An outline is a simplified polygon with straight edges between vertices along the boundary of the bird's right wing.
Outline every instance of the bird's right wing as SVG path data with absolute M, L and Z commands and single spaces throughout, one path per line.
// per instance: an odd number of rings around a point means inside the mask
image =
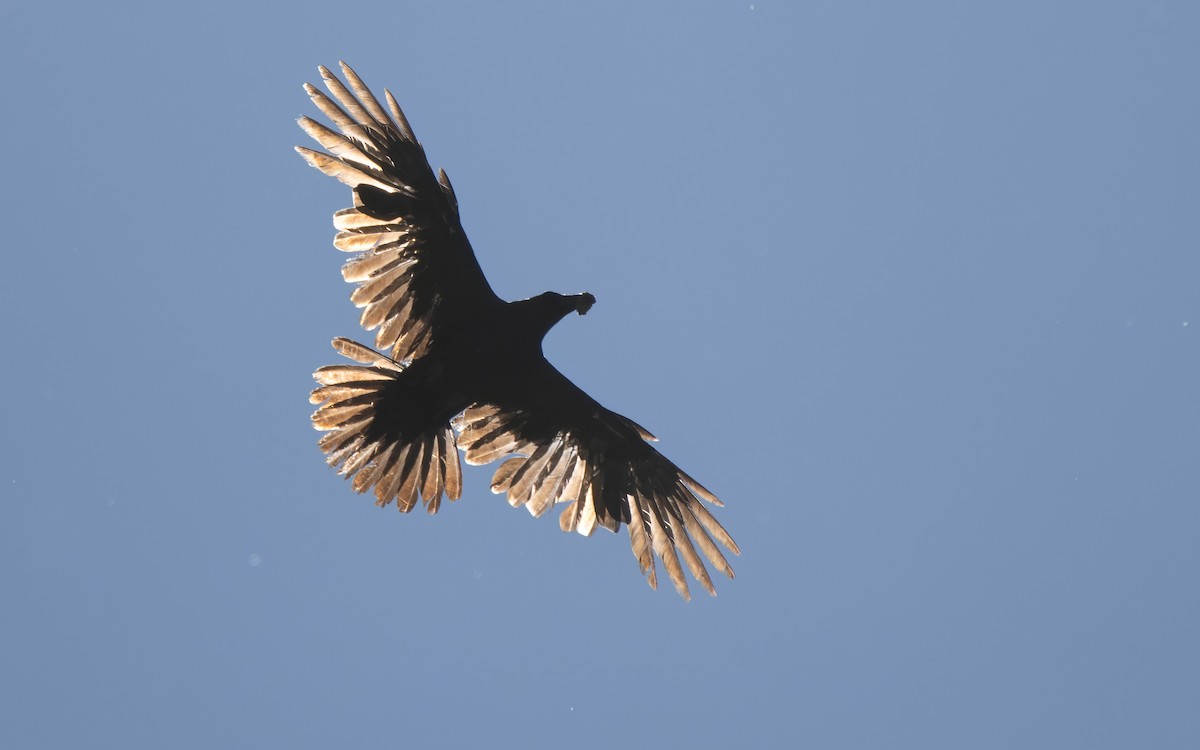
M 656 587 L 655 557 L 661 560 L 681 597 L 690 598 L 683 567 L 710 593 L 716 594 L 704 561 L 732 579 L 733 571 L 715 542 L 738 554 L 738 546 L 701 500 L 720 506 L 717 498 L 648 443 L 655 438 L 633 421 L 603 407 L 542 358 L 525 373 L 525 387 L 513 391 L 503 403 L 475 404 L 456 420 L 458 442 L 469 464 L 484 464 L 508 456 L 494 473 L 492 492 L 505 494 L 511 506 L 524 506 L 536 517 L 558 504 L 566 505 L 560 517 L 560 528 L 589 536 L 597 525 L 615 532 L 622 524 L 627 527 L 633 552 L 651 587 Z
M 460 223 L 456 196 L 444 171 L 435 176 L 409 124 L 390 91 L 384 91 L 390 115 L 352 69 L 341 63 L 349 88 L 326 68 L 318 68 L 333 99 L 308 83 L 304 86 L 311 99 L 340 132 L 304 116 L 298 124 L 327 151 L 295 147 L 308 163 L 354 189 L 354 206 L 335 212 L 334 225 L 339 231 L 333 242 L 338 249 L 359 254 L 343 266 L 344 280 L 359 284 L 350 299 L 363 310 L 360 323 L 368 330 L 378 329 L 374 345 L 381 350 L 391 349 L 391 359 L 403 362 L 419 358 L 442 331 L 484 314 L 502 304 L 486 280 Z

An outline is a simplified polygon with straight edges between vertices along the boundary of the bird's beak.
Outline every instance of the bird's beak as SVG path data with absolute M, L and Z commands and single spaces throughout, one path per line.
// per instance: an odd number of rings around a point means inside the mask
M 576 302 L 576 310 L 581 316 L 586 314 L 595 303 L 597 301 L 591 293 L 585 293 L 574 295 Z

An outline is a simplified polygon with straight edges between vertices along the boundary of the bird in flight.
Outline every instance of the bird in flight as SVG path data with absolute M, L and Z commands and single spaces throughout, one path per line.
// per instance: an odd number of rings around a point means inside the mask
M 354 255 L 341 267 L 344 280 L 357 285 L 350 298 L 362 311 L 361 326 L 375 333 L 374 348 L 338 337 L 333 348 L 353 363 L 319 367 L 311 402 L 320 406 L 311 417 L 327 459 L 361 493 L 372 490 L 380 507 L 393 503 L 404 513 L 422 502 L 430 514 L 437 512 L 443 496 L 455 501 L 461 494 L 460 448 L 469 464 L 480 465 L 503 459 L 493 476 L 492 491 L 539 517 L 561 503 L 560 528 L 589 536 L 598 525 L 615 532 L 625 524 L 634 554 L 652 589 L 657 587 L 655 556 L 660 559 L 680 596 L 691 598 L 683 567 L 712 595 L 716 593 L 703 560 L 732 579 L 733 571 L 716 543 L 738 555 L 738 546 L 701 501 L 721 506 L 722 502 L 648 443 L 657 439 L 633 421 L 603 407 L 553 367 L 543 355 L 542 341 L 549 329 L 570 313 L 586 314 L 596 300 L 590 293 L 567 295 L 550 292 L 508 303 L 494 294 L 465 235 L 454 190 L 444 170 L 434 174 L 406 118 L 390 91 L 385 91 L 386 110 L 350 67 L 341 63 L 345 83 L 323 66 L 318 68 L 329 95 L 307 83 L 304 90 L 337 130 L 304 116 L 298 123 L 325 151 L 295 147 L 309 164 L 353 189 L 353 206 L 334 213 L 335 248 Z

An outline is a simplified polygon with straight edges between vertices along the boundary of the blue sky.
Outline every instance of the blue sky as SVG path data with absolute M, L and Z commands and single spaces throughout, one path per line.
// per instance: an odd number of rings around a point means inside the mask
M 3 201 L 8 270 L 0 278 L 7 426 L 0 458 L 0 724 L 13 747 L 561 747 L 1195 747 L 1200 741 L 1200 544 L 1200 341 L 1200 46 L 1200 11 L 1190 3 L 642 3 L 570 4 L 410 3 L 167 6 L 123 3 L 19 9 L 0 32 L 5 78 Z M 546 340 L 550 360 L 599 400 L 657 433 L 662 451 L 727 501 L 719 517 L 742 547 L 735 579 L 688 603 L 640 581 L 625 535 L 568 536 L 489 493 L 490 469 L 467 468 L 463 498 L 434 517 L 375 509 L 324 465 L 308 420 L 312 369 L 334 361 L 332 336 L 361 336 L 329 222 L 349 190 L 306 166 L 290 149 L 305 139 L 294 118 L 315 112 L 299 86 L 342 58 L 402 102 L 433 163 L 449 171 L 480 263 L 502 297 L 590 290 L 599 301 L 587 318 L 567 318 Z

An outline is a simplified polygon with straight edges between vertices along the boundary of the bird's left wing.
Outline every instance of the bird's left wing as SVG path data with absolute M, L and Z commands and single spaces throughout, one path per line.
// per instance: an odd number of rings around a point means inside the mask
M 306 83 L 305 91 L 338 131 L 305 116 L 298 124 L 327 151 L 295 147 L 310 164 L 354 189 L 354 206 L 335 213 L 335 246 L 342 251 L 361 253 L 342 266 L 345 280 L 359 285 L 350 298 L 363 310 L 361 323 L 368 330 L 378 329 L 374 345 L 381 350 L 391 348 L 390 358 L 405 362 L 419 358 L 444 331 L 489 313 L 503 304 L 487 283 L 462 226 L 456 197 L 444 170 L 435 175 L 401 108 L 386 90 L 387 111 L 353 70 L 342 62 L 346 85 L 325 67 L 318 68 L 330 95 Z
M 627 526 L 633 552 L 653 589 L 656 585 L 655 555 L 663 562 L 675 588 L 686 599 L 691 597 L 679 558 L 695 578 L 711 595 L 716 593 L 700 554 L 714 567 L 732 579 L 733 571 L 715 542 L 738 554 L 738 546 L 700 500 L 721 506 L 720 500 L 646 442 L 656 438 L 629 419 L 604 408 L 541 357 L 527 374 L 526 384 L 505 403 L 474 405 L 458 418 L 459 443 L 469 464 L 484 464 L 509 455 L 494 474 L 492 491 L 505 494 L 513 507 L 524 505 L 533 516 L 540 516 L 556 504 L 567 504 L 560 516 L 561 529 L 588 535 L 599 525 L 615 532 L 622 523 Z

